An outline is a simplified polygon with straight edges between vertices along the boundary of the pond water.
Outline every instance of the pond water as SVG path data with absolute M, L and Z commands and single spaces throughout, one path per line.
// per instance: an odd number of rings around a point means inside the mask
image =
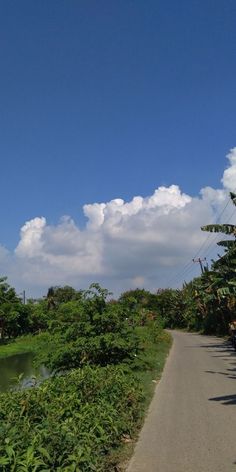
M 9 390 L 30 386 L 35 383 L 35 378 L 40 379 L 44 379 L 50 376 L 50 371 L 43 366 L 39 367 L 37 370 L 33 364 L 33 353 L 25 353 L 11 356 L 6 358 L 0 359 L 0 392 L 5 392 Z M 19 376 L 22 374 L 20 381 L 19 380 Z

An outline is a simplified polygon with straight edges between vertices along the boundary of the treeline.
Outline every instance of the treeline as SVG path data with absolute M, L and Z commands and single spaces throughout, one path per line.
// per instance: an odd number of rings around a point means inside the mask
M 47 330 L 54 318 L 54 310 L 61 304 L 70 301 L 75 301 L 81 298 L 82 292 L 76 290 L 70 286 L 49 288 L 47 295 L 40 299 L 29 299 L 27 303 L 23 303 L 22 298 L 18 295 L 16 293 L 15 289 L 8 284 L 6 277 L 0 277 L 0 336 L 2 340 L 15 338 L 27 334 L 34 334 L 42 331 Z
M 108 332 L 119 331 L 124 324 L 126 328 L 136 325 L 144 326 L 149 320 L 160 320 L 158 302 L 157 304 L 158 295 L 142 289 L 136 289 L 125 292 L 116 300 L 111 297 L 111 293 L 96 283 L 92 283 L 88 290 L 77 290 L 70 286 L 53 286 L 49 288 L 46 295 L 37 299 L 28 299 L 25 304 L 12 286 L 8 284 L 6 277 L 0 277 L 0 337 L 2 342 L 11 340 L 20 336 L 30 334 L 50 333 L 50 335 L 68 332 L 68 339 L 73 339 L 80 335 L 88 337 L 94 337 L 96 333 L 104 332 L 107 326 Z

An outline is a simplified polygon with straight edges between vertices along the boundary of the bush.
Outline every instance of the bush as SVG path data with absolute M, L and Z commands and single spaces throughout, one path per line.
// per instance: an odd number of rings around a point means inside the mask
M 117 364 L 126 361 L 132 360 L 138 349 L 138 339 L 133 328 L 129 324 L 126 318 L 126 309 L 120 304 L 106 304 L 101 297 L 96 295 L 88 299 L 87 298 L 79 302 L 73 301 L 62 304 L 57 314 L 58 316 L 51 327 L 50 333 L 45 333 L 45 339 L 48 338 L 48 344 L 51 348 L 44 350 L 40 345 L 40 363 L 46 365 L 53 370 L 57 371 L 68 370 L 72 368 L 81 367 L 88 364 L 104 366 L 110 364 Z
M 109 462 L 109 451 L 119 445 L 123 435 L 132 433 L 133 426 L 136 422 L 142 395 L 136 381 L 121 366 L 110 366 L 103 368 L 87 368 L 71 371 L 69 374 L 51 379 L 38 387 L 14 393 L 2 394 L 0 398 L 0 470 L 5 472 L 62 471 L 105 471 Z

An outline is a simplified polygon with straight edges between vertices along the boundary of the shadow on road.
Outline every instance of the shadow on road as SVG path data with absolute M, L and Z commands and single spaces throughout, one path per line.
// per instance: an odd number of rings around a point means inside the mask
M 228 369 L 226 370 L 231 372 L 230 373 L 226 372 L 216 371 L 206 370 L 205 373 L 216 374 L 225 376 L 230 379 L 234 379 L 235 381 L 236 377 L 236 369 Z
M 199 347 L 205 348 L 206 349 L 211 353 L 212 357 L 218 357 L 226 360 L 235 359 L 236 359 L 236 353 L 232 346 L 230 341 L 229 340 L 225 340 L 225 341 L 218 343 L 212 343 L 199 345 Z
M 236 352 L 233 349 L 231 344 L 230 341 L 226 340 L 228 341 L 224 341 L 221 343 L 214 343 L 216 344 L 211 343 L 207 344 L 202 344 L 198 346 L 201 347 L 210 349 L 214 349 L 222 351 L 224 351 L 228 352 L 232 350 L 232 352 Z
M 230 339 L 222 339 L 222 342 L 219 338 L 216 340 L 212 339 L 212 342 L 198 344 L 190 346 L 184 346 L 190 348 L 201 348 L 205 349 L 210 353 L 211 357 L 217 357 L 227 361 L 228 365 L 233 366 L 230 368 L 228 368 L 224 371 L 205 370 L 205 373 L 213 375 L 221 375 L 227 377 L 225 378 L 236 380 L 236 353 L 231 344 Z M 219 402 L 223 405 L 236 405 L 236 394 L 230 394 L 228 395 L 219 396 L 210 398 L 207 400 L 212 401 Z
M 220 402 L 224 405 L 236 405 L 236 394 L 230 394 L 232 395 L 228 395 L 222 396 L 209 398 L 209 401 L 216 401 Z

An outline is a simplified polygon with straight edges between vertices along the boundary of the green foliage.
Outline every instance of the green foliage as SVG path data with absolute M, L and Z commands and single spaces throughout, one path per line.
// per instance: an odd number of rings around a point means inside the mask
M 31 334 L 16 338 L 18 339 L 11 340 L 0 345 L 0 359 L 13 356 L 19 354 L 23 354 L 28 352 L 35 353 L 40 345 L 42 346 L 42 349 L 48 347 L 48 337 L 47 340 L 47 344 L 45 343 L 43 347 L 43 341 L 44 333 L 38 335 L 33 335 Z
M 137 289 L 124 292 L 120 297 L 118 301 L 123 307 L 126 311 L 126 315 L 130 325 L 139 325 L 143 326 L 150 321 L 158 318 L 158 313 L 157 298 L 155 294 L 153 294 L 146 290 L 137 288 Z
M 117 470 L 115 466 L 114 450 L 119 450 L 123 437 L 132 436 L 141 420 L 144 404 L 144 396 L 140 387 L 140 382 L 145 385 L 146 399 L 153 388 L 152 379 L 161 371 L 170 341 L 164 336 L 161 323 L 156 321 L 150 308 L 156 304 L 156 296 L 140 296 L 132 311 L 130 307 L 130 298 L 117 302 L 106 301 L 110 292 L 94 283 L 87 291 L 74 294 L 73 290 L 61 290 L 56 300 L 55 295 L 57 288 L 50 289 L 46 298 L 35 303 L 32 301 L 23 307 L 28 317 L 24 328 L 38 335 L 18 339 L 18 343 L 35 353 L 38 362 L 47 364 L 60 373 L 41 384 L 29 389 L 0 395 L 0 469 L 4 472 L 88 471 L 109 472 Z M 3 348 L 14 347 L 14 342 Z M 14 318 L 11 326 L 16 326 Z M 156 362 L 159 354 L 161 362 Z
M 222 224 L 220 225 L 208 225 L 201 228 L 205 231 L 218 232 L 233 236 L 233 239 L 220 241 L 218 245 L 225 248 L 225 252 L 218 260 L 213 262 L 210 270 L 205 270 L 201 277 L 195 279 L 183 287 L 180 297 L 177 296 L 178 291 L 174 291 L 176 295 L 169 293 L 169 301 L 167 295 L 165 299 L 160 299 L 163 309 L 167 312 L 166 325 L 170 327 L 178 327 L 181 325 L 189 329 L 199 330 L 207 334 L 228 334 L 228 329 L 229 321 L 235 319 L 236 299 L 236 285 L 235 281 L 236 265 L 236 226 L 231 224 Z M 236 205 L 236 194 L 230 193 L 231 199 L 234 205 Z M 175 307 L 174 303 L 175 299 L 177 303 Z
M 218 225 L 210 224 L 212 225 L 207 225 L 202 227 L 201 229 L 204 231 L 215 232 L 222 232 L 229 235 L 234 235 L 235 233 L 235 225 L 230 224 L 226 224 Z
M 0 280 L 0 338 L 3 339 L 6 337 L 9 338 L 15 337 L 23 334 L 29 332 L 30 326 L 30 311 L 28 307 L 22 304 L 21 300 L 17 296 L 14 288 L 10 287 L 8 283 L 6 282 L 7 278 L 3 276 Z
M 233 239 L 220 241 L 218 245 L 225 248 L 225 253 L 217 261 L 213 261 L 211 270 L 202 276 L 202 287 L 205 293 L 198 294 L 205 299 L 205 304 L 206 314 L 204 326 L 204 331 L 209 332 L 216 332 L 219 334 L 223 333 L 224 335 L 228 330 L 228 326 L 230 319 L 235 318 L 236 298 L 235 276 L 236 270 L 236 226 L 231 224 L 223 224 L 219 225 L 209 225 L 201 229 L 208 231 L 221 232 L 225 234 L 233 236 Z M 236 205 L 236 195 L 231 192 L 230 195 L 233 204 Z
M 42 353 L 40 361 L 54 370 L 67 370 L 71 368 L 80 367 L 89 364 L 104 366 L 110 364 L 115 364 L 130 360 L 133 358 L 138 349 L 138 340 L 134 331 L 127 321 L 126 312 L 122 304 L 106 304 L 107 291 L 93 286 L 90 290 L 85 292 L 79 301 L 72 301 L 61 304 L 57 311 L 55 320 L 51 323 L 50 334 L 47 335 L 51 346 L 50 352 Z
M 155 297 L 153 294 L 146 290 L 137 288 L 137 289 L 127 291 L 121 294 L 118 301 L 124 304 L 130 309 L 138 308 L 142 308 L 155 309 L 156 307 L 156 302 Z
M 160 315 L 163 320 L 165 327 L 173 328 L 177 327 L 181 328 L 185 326 L 185 323 L 183 315 L 183 304 L 184 304 L 182 292 L 180 290 L 168 289 L 163 290 L 159 290 L 156 297 L 157 299 L 157 308 Z
M 4 394 L 0 395 L 0 418 L 1 422 L 0 447 L 0 457 L 1 471 L 52 471 L 56 470 L 105 471 L 108 463 L 108 454 L 110 449 L 118 446 L 124 433 L 130 435 L 139 416 L 142 394 L 136 382 L 130 374 L 121 367 L 110 366 L 105 368 L 93 368 L 87 367 L 47 381 L 39 387 L 15 393 Z
M 50 323 L 52 317 L 50 312 L 48 310 L 47 306 L 47 302 L 44 300 L 40 300 L 36 303 L 34 303 L 30 301 L 27 303 L 27 307 L 29 308 L 30 312 L 29 323 L 30 321 L 30 332 L 33 333 L 39 333 L 47 329 Z
M 57 308 L 61 303 L 65 303 L 67 302 L 76 300 L 80 300 L 81 297 L 83 292 L 75 290 L 73 287 L 67 285 L 63 287 L 58 286 L 50 287 L 48 290 L 46 298 L 47 302 L 47 306 L 48 310 Z

